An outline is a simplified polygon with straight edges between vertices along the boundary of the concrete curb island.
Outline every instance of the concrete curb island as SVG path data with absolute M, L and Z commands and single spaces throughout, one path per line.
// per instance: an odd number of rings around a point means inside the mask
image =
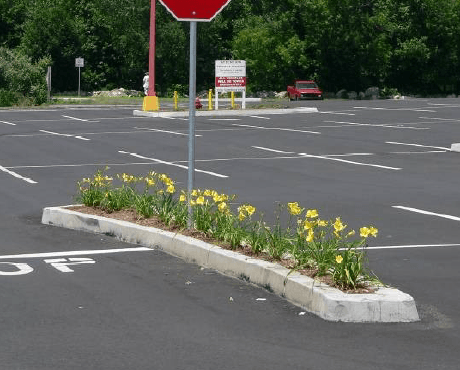
M 271 291 L 296 305 L 328 321 L 361 322 L 418 322 L 419 318 L 414 300 L 411 296 L 393 288 L 380 288 L 373 294 L 346 294 L 336 289 L 296 272 L 292 272 L 278 264 L 253 258 L 189 237 L 150 227 L 146 227 L 123 221 L 71 211 L 65 207 L 50 207 L 44 208 L 42 216 L 42 223 L 72 229 L 109 235 L 114 236 L 123 241 L 147 247 L 160 249 L 168 253 L 207 268 L 215 269 L 221 273 L 253 283 Z
M 296 108 L 267 109 L 256 109 L 234 110 L 227 109 L 217 110 L 196 110 L 196 116 L 218 117 L 219 116 L 239 116 L 262 115 L 284 114 L 315 113 L 319 111 L 316 107 L 300 107 Z M 189 111 L 150 111 L 134 110 L 133 113 L 134 116 L 161 118 L 184 118 L 189 116 Z

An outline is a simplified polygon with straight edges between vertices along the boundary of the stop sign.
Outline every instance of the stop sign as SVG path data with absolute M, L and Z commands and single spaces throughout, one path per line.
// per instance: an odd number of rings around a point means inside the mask
M 172 14 L 178 21 L 211 21 L 231 0 L 159 0 Z

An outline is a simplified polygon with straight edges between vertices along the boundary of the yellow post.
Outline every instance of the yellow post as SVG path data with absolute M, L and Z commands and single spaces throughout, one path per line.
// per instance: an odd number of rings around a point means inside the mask
M 209 89 L 208 98 L 208 110 L 212 110 L 213 109 L 212 104 L 212 89 Z
M 178 108 L 178 95 L 177 91 L 174 91 L 173 99 L 174 105 L 174 110 L 177 110 Z
M 235 95 L 233 90 L 231 93 L 231 103 L 232 109 L 235 109 Z
M 160 105 L 158 96 L 145 96 L 143 102 L 143 111 L 158 111 L 160 107 Z

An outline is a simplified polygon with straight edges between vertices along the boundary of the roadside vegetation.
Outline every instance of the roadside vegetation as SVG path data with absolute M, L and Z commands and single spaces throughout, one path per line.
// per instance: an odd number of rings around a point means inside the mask
M 278 205 L 276 221 L 273 225 L 268 225 L 253 205 L 246 203 L 238 203 L 235 195 L 227 195 L 211 189 L 195 189 L 189 194 L 183 190 L 176 188 L 176 183 L 166 174 L 150 172 L 145 176 L 137 176 L 124 173 L 113 176 L 106 175 L 105 170 L 99 170 L 92 177 L 84 178 L 77 183 L 78 189 L 76 199 L 85 206 L 111 214 L 125 210 L 133 211 L 134 222 L 147 219 L 155 219 L 157 226 L 198 237 L 227 248 L 245 253 L 257 258 L 262 258 L 281 263 L 289 269 L 305 273 L 312 277 L 319 278 L 342 290 L 365 292 L 372 291 L 372 286 L 380 284 L 378 280 L 366 267 L 366 250 L 368 237 L 377 237 L 378 229 L 371 225 L 362 227 L 357 231 L 349 229 L 340 216 L 330 220 L 322 219 L 317 209 L 307 209 L 295 202 Z M 190 216 L 188 209 L 190 203 L 192 211 Z
M 374 86 L 384 91 L 396 91 L 404 95 L 443 95 L 460 94 L 460 2 L 453 0 L 234 0 L 211 22 L 198 23 L 197 91 L 214 87 L 214 61 L 221 59 L 243 59 L 247 61 L 247 93 L 263 91 L 283 91 L 296 78 L 316 80 L 323 91 L 336 93 L 341 90 L 358 93 Z M 85 65 L 81 70 L 81 91 L 110 90 L 120 87 L 142 91 L 142 78 L 148 67 L 149 21 L 150 0 L 2 0 L 0 6 L 0 87 L 3 91 L 3 101 L 10 102 L 23 97 L 34 99 L 32 104 L 39 104 L 44 94 L 37 91 L 37 83 L 25 90 L 6 79 L 5 60 L 10 60 L 9 53 L 26 57 L 30 65 L 42 68 L 41 77 L 44 81 L 46 64 L 52 66 L 53 93 L 77 90 L 78 70 L 75 66 L 75 57 L 85 58 Z M 189 23 L 176 21 L 158 1 L 156 11 L 156 91 L 162 96 L 171 96 L 171 91 L 178 91 L 181 96 L 188 92 Z

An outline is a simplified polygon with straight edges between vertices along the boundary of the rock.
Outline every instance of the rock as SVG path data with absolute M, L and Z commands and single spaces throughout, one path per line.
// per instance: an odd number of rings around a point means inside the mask
M 346 90 L 345 89 L 341 89 L 343 90 L 339 90 L 336 94 L 336 97 L 339 99 L 346 99 L 348 98 L 348 94 Z
M 369 87 L 365 92 L 365 97 L 368 99 L 378 99 L 380 92 L 379 88 L 377 87 Z
M 277 98 L 286 98 L 287 96 L 287 91 L 282 91 L 275 94 L 276 99 Z

